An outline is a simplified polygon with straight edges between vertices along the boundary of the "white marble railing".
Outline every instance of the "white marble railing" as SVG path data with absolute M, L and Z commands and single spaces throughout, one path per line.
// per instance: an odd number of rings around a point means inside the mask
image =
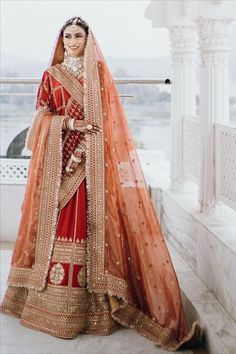
M 183 177 L 196 183 L 199 183 L 200 165 L 200 144 L 199 137 L 200 139 L 199 126 L 199 117 L 195 116 L 182 116 L 182 125 L 183 147 Z
M 236 128 L 219 124 L 215 124 L 215 141 L 214 146 L 215 162 L 215 193 L 216 201 L 220 201 L 224 203 L 235 210 L 236 210 Z M 182 120 L 183 146 L 183 178 L 199 184 L 200 164 L 200 143 L 199 122 L 199 118 L 195 116 L 184 116 Z M 0 158 L 0 184 L 25 185 L 27 180 L 28 167 L 29 163 L 29 159 L 10 159 Z
M 215 136 L 213 149 L 214 159 L 215 160 L 214 177 L 211 182 L 215 190 L 215 202 L 219 201 L 236 210 L 236 127 L 232 127 L 216 123 L 214 125 L 214 136 Z M 201 147 L 200 126 L 199 117 L 193 116 L 183 116 L 182 120 L 183 154 L 183 178 L 186 180 L 191 180 L 199 185 L 200 181 L 200 170 L 201 156 L 200 158 Z
M 232 208 L 236 210 L 236 127 L 231 127 L 220 124 L 215 124 L 215 150 L 216 172 L 216 199 L 223 202 Z
M 22 185 L 26 184 L 28 171 L 29 159 L 9 159 L 1 158 L 0 161 L 0 184 L 22 184 Z

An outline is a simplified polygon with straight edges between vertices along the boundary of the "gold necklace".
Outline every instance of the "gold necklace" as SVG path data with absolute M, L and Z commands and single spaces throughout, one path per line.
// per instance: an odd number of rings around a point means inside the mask
M 75 77 L 80 77 L 84 69 L 84 66 L 83 61 L 84 57 L 83 56 L 75 58 L 73 57 L 67 56 L 69 57 L 64 58 L 64 60 L 61 65 L 64 70 L 66 70 Z

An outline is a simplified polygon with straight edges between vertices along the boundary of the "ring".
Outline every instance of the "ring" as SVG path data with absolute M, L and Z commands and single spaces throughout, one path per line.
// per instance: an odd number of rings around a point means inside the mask
M 66 172 L 72 172 L 74 170 L 68 167 L 66 167 Z
M 86 126 L 88 130 L 91 130 L 93 128 L 92 124 L 89 124 Z

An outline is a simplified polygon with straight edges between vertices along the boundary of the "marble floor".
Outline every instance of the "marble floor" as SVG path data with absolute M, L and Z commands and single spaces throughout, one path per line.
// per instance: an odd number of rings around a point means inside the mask
M 166 354 L 171 353 L 157 348 L 147 339 L 137 334 L 132 330 L 124 329 L 119 330 L 109 336 L 104 337 L 88 335 L 81 335 L 73 340 L 66 340 L 54 337 L 47 334 L 27 328 L 19 324 L 19 319 L 8 316 L 4 314 L 0 314 L 0 354 L 7 354 L 68 354 L 72 353 L 87 354 Z M 6 281 L 10 265 L 11 253 L 11 246 L 2 244 L 0 252 L 1 272 L 1 291 L 0 295 L 2 300 L 6 287 Z M 180 351 L 179 354 L 208 354 L 205 350 L 200 348 L 193 351 L 191 350 Z

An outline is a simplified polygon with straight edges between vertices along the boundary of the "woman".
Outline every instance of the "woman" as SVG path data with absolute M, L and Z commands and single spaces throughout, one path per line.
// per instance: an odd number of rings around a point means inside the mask
M 116 87 L 91 29 L 80 17 L 74 17 L 66 22 L 60 31 L 50 66 L 43 74 L 38 92 L 35 116 L 27 136 L 26 145 L 32 152 L 24 201 L 22 207 L 22 217 L 12 258 L 7 290 L 1 306 L 2 312 L 19 318 L 22 325 L 62 338 L 75 338 L 80 333 L 99 335 L 108 335 L 122 326 L 132 328 L 166 350 L 174 351 L 181 347 L 195 345 L 199 338 L 200 326 L 196 321 L 189 330 L 184 314 L 179 286 L 160 226 L 158 222 Z

